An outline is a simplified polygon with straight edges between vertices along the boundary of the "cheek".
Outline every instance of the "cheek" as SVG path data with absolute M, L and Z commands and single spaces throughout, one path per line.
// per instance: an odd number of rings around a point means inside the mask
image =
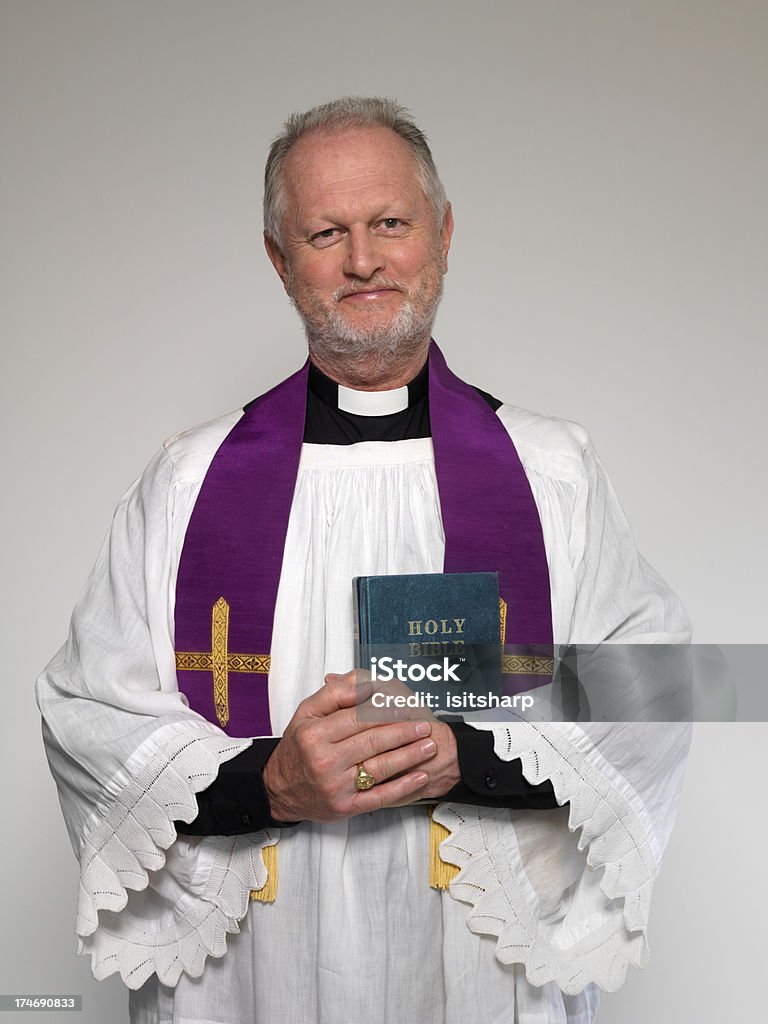
M 405 248 L 391 254 L 390 265 L 397 268 L 401 274 L 420 278 L 430 276 L 438 264 L 440 257 L 431 246 L 424 245 L 417 248 Z
M 328 260 L 315 259 L 305 261 L 296 268 L 296 281 L 298 286 L 305 291 L 318 292 L 326 292 L 335 290 L 344 281 L 339 276 L 337 267 Z

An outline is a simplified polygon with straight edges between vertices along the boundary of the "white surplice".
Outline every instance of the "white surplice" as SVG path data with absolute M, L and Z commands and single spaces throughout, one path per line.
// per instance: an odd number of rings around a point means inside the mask
M 220 763 L 246 747 L 188 709 L 177 687 L 173 642 L 174 585 L 184 535 L 206 468 L 240 412 L 172 437 L 120 503 L 113 526 L 73 618 L 70 638 L 37 684 L 49 756 L 81 872 L 76 930 L 98 978 L 118 970 L 131 990 L 131 1019 L 139 1024 L 294 1024 L 298 1021 L 343 1024 L 467 1024 L 589 1024 L 597 1006 L 597 988 L 617 989 L 629 964 L 645 963 L 649 895 L 672 824 L 689 739 L 686 725 L 520 724 L 493 727 L 496 753 L 503 758 L 521 757 L 529 781 L 551 780 L 562 808 L 521 812 L 441 804 L 435 815 L 451 830 L 449 859 L 463 867 L 449 894 L 428 888 L 429 821 L 423 807 L 393 809 L 329 825 L 312 824 L 236 837 L 176 837 L 172 822 L 196 816 L 194 793 L 211 784 Z M 299 701 L 321 686 L 324 673 L 353 667 L 353 576 L 442 570 L 444 542 L 431 439 L 347 445 L 304 445 L 290 518 L 275 618 L 269 697 L 273 730 L 281 734 Z M 688 622 L 676 598 L 637 553 L 624 516 L 583 429 L 504 405 L 498 413 L 516 444 L 541 517 L 551 579 L 555 643 L 679 643 L 687 640 Z M 250 903 L 248 894 L 267 878 L 259 850 L 278 840 L 279 890 L 274 904 Z

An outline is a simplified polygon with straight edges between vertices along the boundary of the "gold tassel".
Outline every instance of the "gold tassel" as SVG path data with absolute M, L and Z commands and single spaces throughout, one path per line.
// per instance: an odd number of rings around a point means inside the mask
M 275 902 L 277 894 L 277 884 L 278 880 L 277 875 L 278 868 L 277 843 L 271 845 L 262 847 L 261 851 L 264 864 L 268 874 L 267 880 L 263 887 L 257 890 L 250 890 L 250 898 L 252 901 Z
M 432 817 L 434 807 L 427 807 L 430 818 L 430 856 L 429 883 L 432 888 L 448 891 L 451 882 L 459 873 L 460 868 L 444 860 L 440 854 L 440 845 L 450 834 L 449 830 Z M 277 896 L 278 870 L 277 843 L 262 848 L 263 861 L 268 873 L 268 879 L 261 889 L 251 890 L 250 897 L 252 901 L 274 902 Z
M 450 831 L 433 817 L 434 806 L 427 808 L 430 818 L 430 858 L 429 881 L 430 887 L 440 890 L 449 890 L 450 883 L 460 871 L 458 867 L 443 860 L 440 854 L 440 844 L 450 835 Z

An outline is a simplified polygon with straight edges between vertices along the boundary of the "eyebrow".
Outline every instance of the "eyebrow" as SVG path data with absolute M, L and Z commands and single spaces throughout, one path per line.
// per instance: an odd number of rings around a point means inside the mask
M 384 204 L 366 223 L 374 223 L 392 217 L 403 220 L 413 220 L 416 215 L 412 205 L 407 205 L 396 202 Z M 346 223 L 342 220 L 333 216 L 313 213 L 303 222 L 296 222 L 302 225 L 302 229 L 312 234 L 334 227 L 347 227 Z

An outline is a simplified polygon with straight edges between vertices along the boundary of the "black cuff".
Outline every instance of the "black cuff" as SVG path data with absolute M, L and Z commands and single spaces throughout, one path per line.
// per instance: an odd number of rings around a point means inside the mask
M 558 807 L 553 788 L 549 780 L 535 786 L 524 778 L 520 759 L 505 761 L 494 754 L 493 734 L 485 730 L 478 730 L 462 722 L 447 721 L 456 739 L 461 781 L 444 796 L 442 800 L 486 806 L 505 807 L 516 809 L 551 809 Z
M 184 835 L 238 835 L 257 831 L 269 827 L 285 827 L 297 824 L 296 822 L 279 822 L 271 817 L 269 799 L 261 776 L 265 765 L 281 737 L 255 738 L 251 746 L 228 761 L 221 764 L 217 778 L 208 788 L 196 794 L 199 813 L 191 823 L 174 822 L 177 832 Z

